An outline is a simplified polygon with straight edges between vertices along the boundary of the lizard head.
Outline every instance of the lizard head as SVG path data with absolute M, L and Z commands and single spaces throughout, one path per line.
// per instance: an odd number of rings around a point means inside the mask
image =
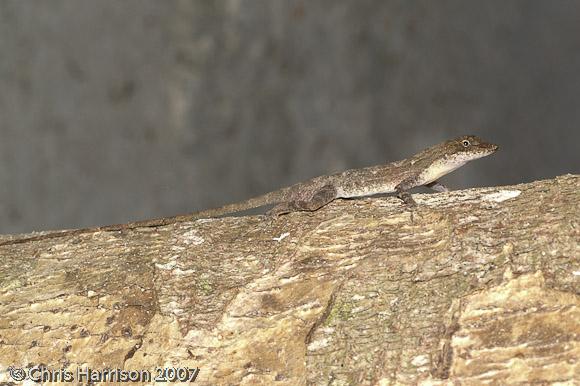
M 469 135 L 471 136 L 463 136 L 444 142 L 421 153 L 416 157 L 420 159 L 429 161 L 429 165 L 422 171 L 420 179 L 422 184 L 430 183 L 464 165 L 470 161 L 487 156 L 495 152 L 499 146 L 484 141 L 478 137 Z
M 469 135 L 458 137 L 447 142 L 447 155 L 453 158 L 457 158 L 464 162 L 466 162 L 487 156 L 498 150 L 498 145 L 486 142 L 476 136 Z

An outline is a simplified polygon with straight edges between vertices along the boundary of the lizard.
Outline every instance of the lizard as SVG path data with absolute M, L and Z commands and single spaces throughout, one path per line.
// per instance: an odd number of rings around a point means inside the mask
M 449 191 L 446 187 L 438 182 L 439 178 L 455 170 L 470 161 L 487 156 L 498 150 L 498 145 L 486 142 L 477 136 L 465 135 L 437 144 L 422 151 L 409 158 L 381 165 L 349 170 L 332 174 L 320 176 L 243 201 L 226 205 L 218 208 L 205 210 L 188 214 L 105 226 L 59 231 L 28 237 L 7 240 L 0 242 L 0 246 L 50 239 L 87 233 L 120 231 L 142 227 L 156 227 L 203 218 L 212 218 L 260 207 L 275 204 L 268 214 L 276 216 L 298 211 L 316 211 L 337 198 L 351 198 L 390 193 L 394 193 L 407 205 L 411 207 L 417 205 L 408 190 L 424 185 L 438 192 Z

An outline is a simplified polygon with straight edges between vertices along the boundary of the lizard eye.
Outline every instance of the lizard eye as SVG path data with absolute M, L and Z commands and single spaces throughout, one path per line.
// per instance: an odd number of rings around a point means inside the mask
M 462 143 L 462 144 L 464 147 L 468 147 L 470 144 L 471 143 L 467 140 L 463 140 Z

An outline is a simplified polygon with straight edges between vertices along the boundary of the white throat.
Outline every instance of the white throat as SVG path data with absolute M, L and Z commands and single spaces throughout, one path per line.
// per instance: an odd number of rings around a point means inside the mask
M 437 160 L 422 172 L 419 178 L 421 184 L 427 184 L 437 180 L 443 176 L 448 174 L 464 165 L 469 161 L 483 157 L 485 155 L 463 154 L 456 154 L 448 158 Z

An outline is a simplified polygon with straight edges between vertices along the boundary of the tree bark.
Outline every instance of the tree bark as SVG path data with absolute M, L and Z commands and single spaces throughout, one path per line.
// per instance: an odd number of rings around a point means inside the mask
M 156 377 L 156 368 L 199 368 L 196 385 L 353 385 L 521 383 L 572 383 L 580 378 L 578 359 L 580 355 L 580 246 L 580 175 L 568 175 L 528 184 L 414 196 L 419 206 L 411 210 L 394 197 L 339 200 L 314 213 L 294 213 L 274 219 L 265 216 L 235 217 L 187 222 L 162 227 L 114 232 L 101 232 L 0 247 L 0 382 L 13 382 L 8 366 L 27 368 L 40 364 L 51 370 L 63 369 L 72 373 L 76 384 L 78 368 L 148 370 Z

